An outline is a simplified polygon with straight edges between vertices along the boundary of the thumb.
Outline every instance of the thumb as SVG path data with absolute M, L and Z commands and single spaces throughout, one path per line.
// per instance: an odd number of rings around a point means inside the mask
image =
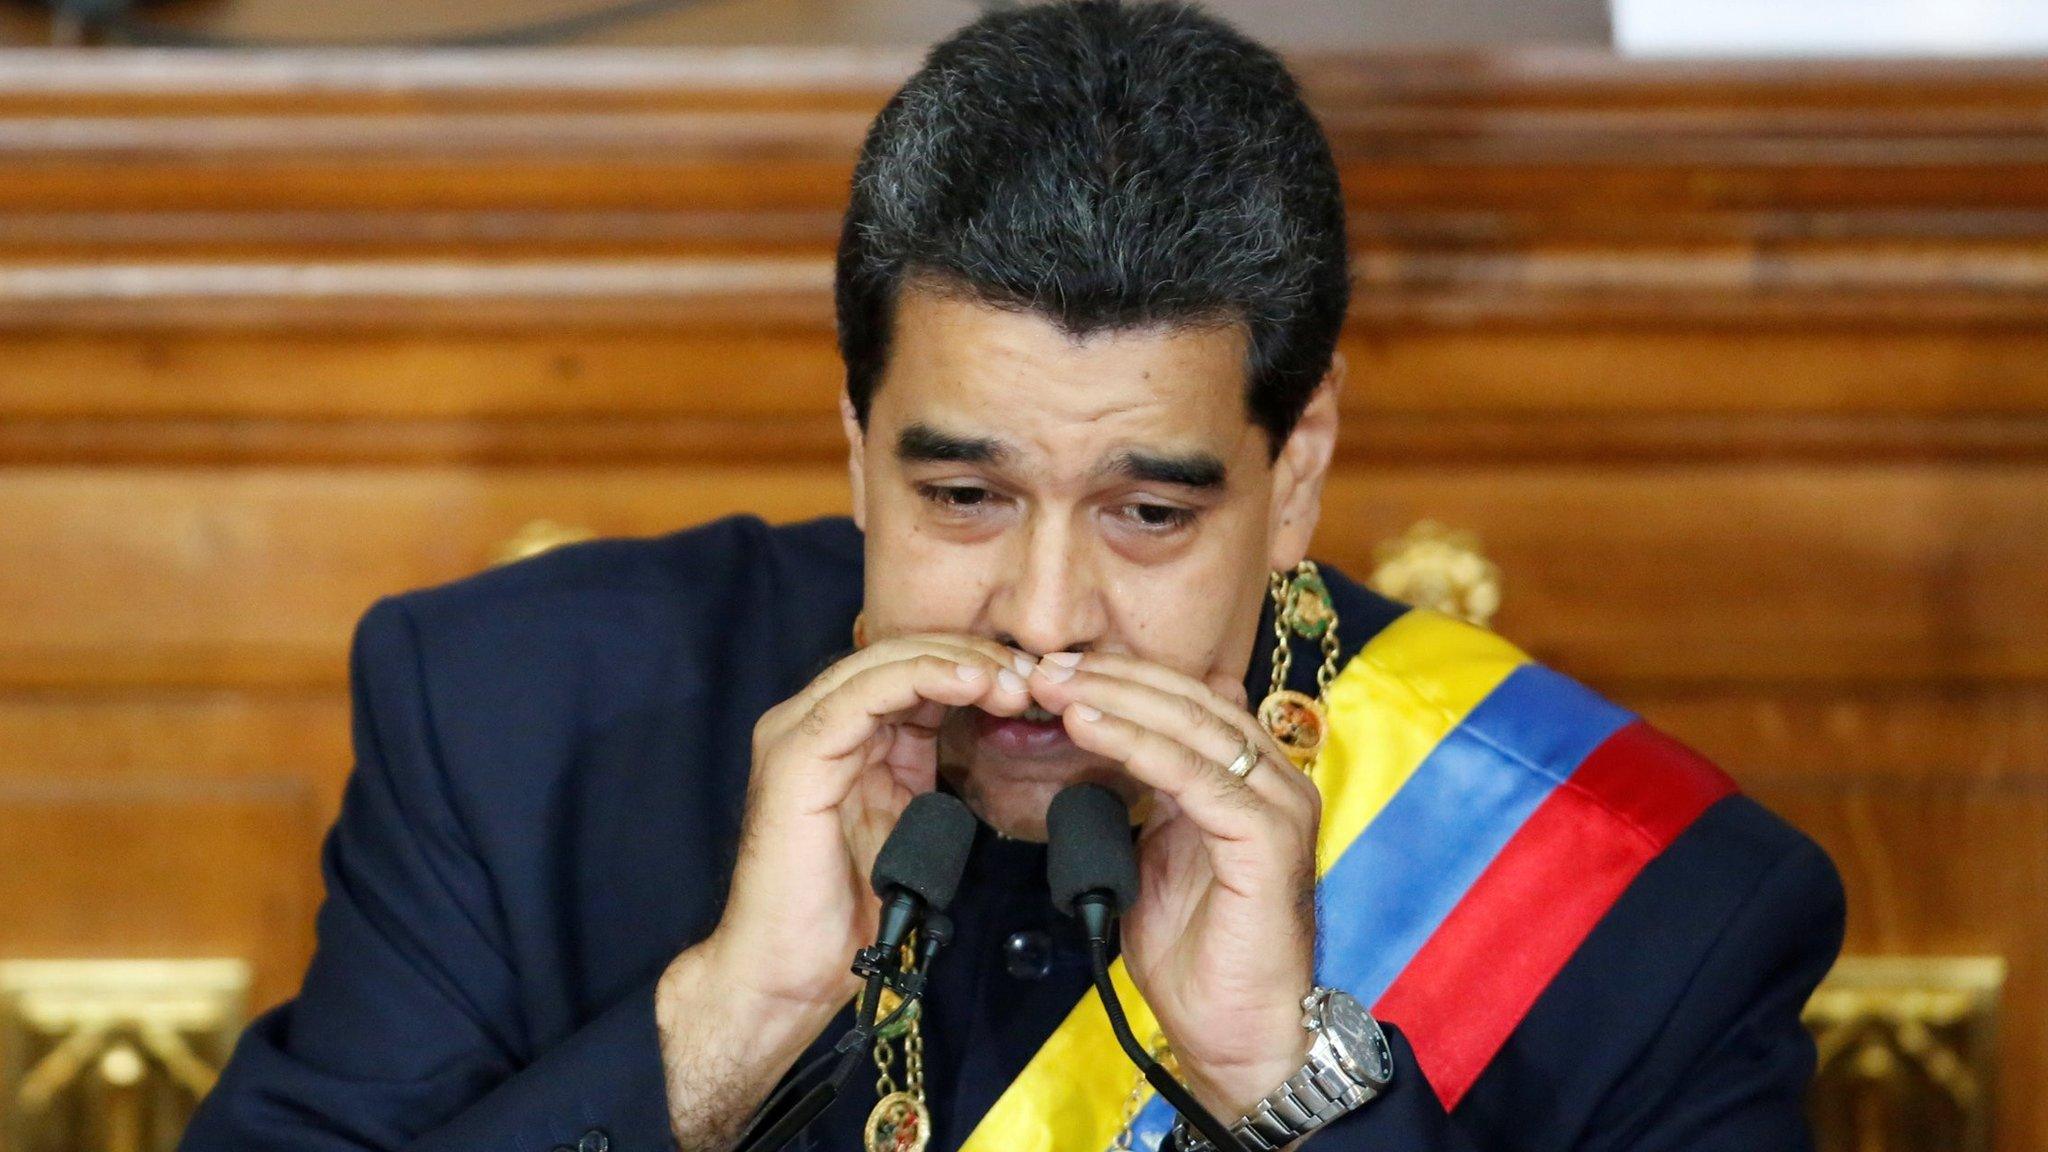
M 1240 681 L 1218 674 L 1210 677 L 1205 681 L 1210 688 L 1224 698 L 1233 702 L 1241 709 L 1248 708 L 1248 695 L 1244 686 Z

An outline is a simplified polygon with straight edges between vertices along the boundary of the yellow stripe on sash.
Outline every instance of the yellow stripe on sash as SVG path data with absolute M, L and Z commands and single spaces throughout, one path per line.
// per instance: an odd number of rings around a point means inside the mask
M 1326 697 L 1331 727 L 1314 774 L 1325 803 L 1319 838 L 1319 875 L 1340 857 L 1440 742 L 1527 657 L 1495 634 L 1446 616 L 1418 609 L 1403 614 L 1365 645 L 1330 684 Z M 1121 1128 L 1136 1073 L 1117 1044 L 1098 995 L 1091 988 L 1053 1033 L 962 1144 L 963 1152 L 1084 1152 L 1109 1148 Z M 1119 958 L 1110 973 L 1134 1034 L 1147 1040 L 1158 1025 Z M 1153 1090 L 1146 1084 L 1138 1103 L 1149 1101 Z

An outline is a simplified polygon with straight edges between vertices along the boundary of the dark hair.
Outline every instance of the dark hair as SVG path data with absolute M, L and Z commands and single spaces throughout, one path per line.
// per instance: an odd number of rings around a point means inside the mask
M 838 331 L 850 400 L 863 426 L 888 357 L 895 302 L 907 280 L 1046 316 L 1071 335 L 1159 324 L 1243 323 L 1248 333 L 1247 408 L 1277 454 L 1330 363 L 1350 297 L 1343 200 L 1327 141 L 1280 58 L 1213 16 L 1182 3 L 1062 0 L 988 12 L 937 46 L 874 120 L 861 149 L 838 251 L 835 282 Z

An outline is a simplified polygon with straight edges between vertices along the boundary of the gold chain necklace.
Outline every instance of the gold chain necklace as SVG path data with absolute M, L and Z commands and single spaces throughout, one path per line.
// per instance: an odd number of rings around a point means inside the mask
M 1325 695 L 1335 675 L 1339 649 L 1337 613 L 1315 563 L 1304 560 L 1289 575 L 1276 571 L 1269 575 L 1269 594 L 1274 603 L 1273 622 L 1274 644 L 1269 692 L 1259 704 L 1256 717 L 1296 766 L 1309 770 L 1326 739 L 1328 725 Z M 1292 663 L 1291 634 L 1320 643 L 1323 660 L 1316 677 L 1317 695 L 1313 698 L 1285 687 Z
M 923 1050 L 920 1026 L 921 1002 L 912 1002 L 898 1023 L 878 1032 L 872 1057 L 879 1073 L 875 1088 L 879 1100 L 867 1119 L 864 1142 L 868 1152 L 923 1152 L 930 1140 L 931 1120 L 924 1087 Z M 891 1042 L 900 1035 L 903 1041 L 904 1088 L 898 1089 L 892 1070 L 895 1058 Z M 885 1021 L 902 1002 L 900 996 L 885 987 L 876 1018 Z M 903 945 L 901 967 L 909 972 L 915 956 L 916 932 L 912 932 Z

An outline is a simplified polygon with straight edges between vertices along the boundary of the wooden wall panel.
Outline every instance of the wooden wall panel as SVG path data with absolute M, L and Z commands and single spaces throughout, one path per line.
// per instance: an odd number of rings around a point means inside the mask
M 0 903 L 0 954 L 233 952 L 256 962 L 260 1003 L 287 995 L 309 947 L 317 845 L 348 769 L 344 652 L 353 622 L 376 596 L 476 571 L 524 524 L 542 517 L 608 534 L 657 534 L 737 509 L 789 520 L 845 507 L 828 276 L 853 148 L 909 54 L 675 52 L 296 56 L 0 54 L 0 605 Z M 2048 1067 L 2048 584 L 2048 75 L 2037 63 L 1627 64 L 1589 53 L 1299 58 L 1305 88 L 1330 129 L 1349 197 L 1356 280 L 1343 440 L 1317 551 L 1355 574 L 1370 569 L 1374 543 L 1427 516 L 1476 532 L 1505 575 L 1502 632 L 1691 740 L 1823 842 L 1845 873 L 1852 948 L 1878 952 L 1993 951 L 2012 962 L 1999 1092 L 1998 1152 L 2037 1148 L 2048 1133 L 2038 1089 Z
M 252 996 L 270 1004 L 295 990 L 311 952 L 318 889 L 315 855 L 323 821 L 333 817 L 292 780 L 279 780 L 243 787 L 213 786 L 181 779 L 164 787 L 41 780 L 0 784 L 0 903 L 11 910 L 0 944 L 10 958 L 243 957 L 255 968 Z
M 449 417 L 560 419 L 587 415 L 816 418 L 831 415 L 843 375 L 830 329 L 826 266 L 806 263 L 799 303 L 741 285 L 709 284 L 722 300 L 708 317 L 693 298 L 671 297 L 664 322 L 618 323 L 637 302 L 616 296 L 583 303 L 537 300 L 496 330 L 479 322 L 480 301 L 446 300 L 438 310 L 464 309 L 461 324 L 423 324 L 419 309 L 437 304 L 391 289 L 362 302 L 386 313 L 382 322 L 361 319 L 345 332 L 321 302 L 274 298 L 262 323 L 237 323 L 232 303 L 201 310 L 180 326 L 97 325 L 69 331 L 47 319 L 8 324 L 0 302 L 0 413 L 13 419 L 425 419 Z M 1800 417 L 1843 420 L 2048 417 L 2038 378 L 2048 353 L 2048 331 L 2032 327 L 1969 334 L 1922 330 L 1724 331 L 1674 324 L 1613 330 L 1494 325 L 1447 331 L 1355 322 L 1343 346 L 1353 370 L 1344 410 L 1355 417 L 1602 418 L 1608 425 L 1657 418 L 1717 420 L 1726 454 L 1743 451 L 1742 430 Z M 801 307 L 803 322 L 770 323 L 776 310 Z M 601 309 L 611 313 L 611 323 L 576 324 Z
M 2011 967 L 2001 1012 L 1996 1090 L 2001 1147 L 2018 1147 L 2020 1134 L 2036 1130 L 2041 1122 L 2040 1084 L 2048 1072 L 2043 972 L 2048 950 L 2038 926 L 2048 921 L 2048 795 L 2038 776 L 2031 780 L 1985 781 L 1969 787 L 1860 785 L 1752 786 L 1756 796 L 1815 837 L 1849 877 L 1850 927 L 1845 950 L 1870 954 L 2005 955 Z
M 2040 466 L 1759 466 L 1346 468 L 1329 486 L 1316 550 L 1348 572 L 1369 573 L 1376 543 L 1431 515 L 1477 532 L 1506 573 L 1507 607 L 1497 624 L 1541 656 L 1605 683 L 1906 683 L 2033 680 L 2048 676 L 2048 600 L 2038 589 L 2048 565 L 2048 470 Z M 721 468 L 681 466 L 595 469 L 458 469 L 12 470 L 0 474 L 0 515 L 28 545 L 0 554 L 0 597 L 14 607 L 0 622 L 0 683 L 339 683 L 349 625 L 380 592 L 446 580 L 484 566 L 524 522 L 540 517 L 609 534 L 653 534 L 676 524 L 747 509 L 778 519 L 842 512 L 848 505 L 843 467 Z
M 489 327 L 472 314 L 455 326 L 406 331 L 387 319 L 343 331 L 282 323 L 202 326 L 203 316 L 175 330 L 0 328 L 0 463 L 212 464 L 410 462 L 611 464 L 738 459 L 806 464 L 835 463 L 845 450 L 834 399 L 843 382 L 821 292 L 811 295 L 807 323 L 771 322 L 780 297 L 770 298 L 743 323 L 729 298 L 711 319 L 677 303 L 675 324 L 584 325 L 527 304 L 524 326 Z M 1344 400 L 1343 457 L 1347 463 L 1808 460 L 2018 462 L 2048 460 L 2047 326 L 1981 332 L 1704 329 L 1695 325 L 1629 329 L 1490 325 L 1464 329 L 1358 321 L 1344 347 L 1353 369 Z M 422 307 L 396 296 L 376 303 L 390 316 Z

